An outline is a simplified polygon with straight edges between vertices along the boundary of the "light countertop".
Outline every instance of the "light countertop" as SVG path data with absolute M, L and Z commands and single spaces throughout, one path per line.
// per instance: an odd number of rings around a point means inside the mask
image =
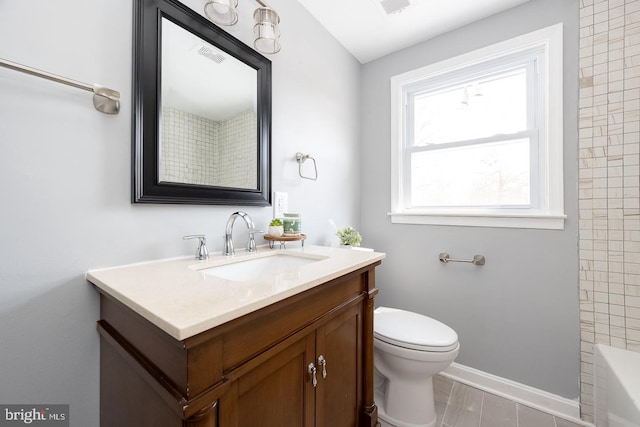
M 105 293 L 110 295 L 178 340 L 183 340 L 239 317 L 381 260 L 385 257 L 384 253 L 329 247 L 308 245 L 303 248 L 291 248 L 284 250 L 259 247 L 257 252 L 250 253 L 240 250 L 235 255 L 230 257 L 214 254 L 207 260 L 199 261 L 191 257 L 163 260 L 88 271 L 86 278 Z M 255 280 L 239 281 L 228 280 L 201 271 L 208 268 L 277 255 L 293 255 L 318 261 L 278 273 L 268 273 Z

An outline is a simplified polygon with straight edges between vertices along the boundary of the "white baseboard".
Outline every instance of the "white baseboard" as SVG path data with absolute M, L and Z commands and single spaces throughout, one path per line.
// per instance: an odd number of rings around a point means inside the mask
M 579 403 L 575 400 L 564 398 L 545 391 L 541 390 L 459 364 L 455 362 L 440 374 L 456 381 L 508 399 L 570 421 L 577 424 L 590 427 L 595 427 L 593 424 L 580 420 L 579 411 Z

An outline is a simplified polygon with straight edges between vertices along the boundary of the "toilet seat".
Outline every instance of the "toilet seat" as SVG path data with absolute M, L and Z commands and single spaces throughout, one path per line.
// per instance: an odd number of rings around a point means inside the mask
M 458 348 L 458 337 L 455 331 L 446 325 L 434 319 L 420 314 L 392 308 L 381 307 L 375 310 L 374 323 L 374 337 L 388 344 L 419 351 L 432 352 L 447 352 Z

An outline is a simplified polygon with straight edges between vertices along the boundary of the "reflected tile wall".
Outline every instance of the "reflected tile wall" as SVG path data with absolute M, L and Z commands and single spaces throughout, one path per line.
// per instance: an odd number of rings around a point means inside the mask
M 161 177 L 163 181 L 245 188 L 257 188 L 257 151 L 255 143 L 257 134 L 257 122 L 255 112 L 249 110 L 235 115 L 224 121 L 218 122 L 173 108 L 164 106 L 163 111 L 161 129 L 162 138 L 161 167 Z

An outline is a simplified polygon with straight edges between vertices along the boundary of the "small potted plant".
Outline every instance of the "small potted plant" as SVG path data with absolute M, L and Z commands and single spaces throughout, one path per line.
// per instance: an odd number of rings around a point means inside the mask
M 269 225 L 268 234 L 271 236 L 275 237 L 279 237 L 283 235 L 284 233 L 284 229 L 283 224 L 281 220 L 276 218 L 271 221 Z
M 359 247 L 362 239 L 362 237 L 357 230 L 352 227 L 344 227 L 346 228 L 339 229 L 336 233 L 340 241 L 340 245 L 345 246 L 355 247 Z

